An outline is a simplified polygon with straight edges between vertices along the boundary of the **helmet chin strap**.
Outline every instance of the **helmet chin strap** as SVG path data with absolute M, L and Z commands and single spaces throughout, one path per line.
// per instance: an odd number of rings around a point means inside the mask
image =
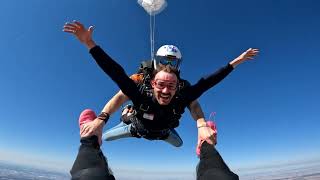
M 157 64 L 158 64 L 155 58 L 153 58 L 153 63 L 154 69 L 157 69 Z
M 176 69 L 179 71 L 180 71 L 180 66 L 182 62 L 182 59 L 177 59 L 178 62 L 177 65 Z

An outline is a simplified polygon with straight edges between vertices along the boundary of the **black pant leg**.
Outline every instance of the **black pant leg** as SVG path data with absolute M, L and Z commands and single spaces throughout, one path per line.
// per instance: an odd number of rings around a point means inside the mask
M 99 180 L 112 180 L 116 179 L 114 177 L 110 172 L 107 161 L 101 150 L 99 145 L 97 136 L 93 136 L 89 137 L 81 138 L 80 143 L 81 141 L 81 143 L 77 157 L 70 172 L 72 177 L 72 180 L 88 180 L 92 179 Z
M 204 142 L 201 147 L 200 161 L 197 167 L 197 180 L 239 180 L 239 176 L 232 172 L 223 160 L 219 153 L 215 148 L 214 146 L 209 144 L 206 142 Z

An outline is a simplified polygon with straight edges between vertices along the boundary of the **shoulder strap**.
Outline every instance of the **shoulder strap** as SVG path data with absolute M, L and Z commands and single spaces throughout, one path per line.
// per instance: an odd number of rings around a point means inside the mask
M 143 74 L 143 78 L 141 83 L 140 84 L 140 92 L 144 92 L 148 94 L 148 96 L 150 96 L 151 90 L 150 82 L 152 73 L 154 69 L 153 66 L 153 61 L 149 60 L 150 61 L 142 61 L 140 65 L 140 68 L 138 69 L 138 73 Z
M 142 74 L 148 73 L 152 73 L 153 69 L 154 69 L 153 66 L 153 61 L 151 60 L 147 61 L 142 61 L 138 70 L 138 73 L 144 73 Z
M 186 81 L 188 80 L 180 79 L 179 82 L 178 89 L 179 91 L 184 88 L 190 86 L 191 86 L 190 82 Z

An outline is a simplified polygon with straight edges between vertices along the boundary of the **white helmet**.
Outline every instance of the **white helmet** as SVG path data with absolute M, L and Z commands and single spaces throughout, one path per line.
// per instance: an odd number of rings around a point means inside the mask
M 180 51 L 176 46 L 172 45 L 162 45 L 158 50 L 156 54 L 156 57 L 154 61 L 154 65 L 161 64 L 167 65 L 169 64 L 175 68 L 179 70 L 181 62 L 182 62 L 182 56 Z
M 182 57 L 180 50 L 175 46 L 173 45 L 164 45 L 162 46 L 158 49 L 158 50 L 156 54 L 156 56 L 165 56 L 165 57 L 169 56 L 173 57 L 177 59 L 181 59 Z

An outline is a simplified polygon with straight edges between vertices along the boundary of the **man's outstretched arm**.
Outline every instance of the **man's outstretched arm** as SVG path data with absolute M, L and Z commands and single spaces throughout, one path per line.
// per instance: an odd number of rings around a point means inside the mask
M 127 101 L 130 99 L 120 90 L 116 95 L 112 97 L 104 107 L 102 111 L 102 113 L 106 113 L 109 115 L 111 115 L 119 109 L 121 105 L 122 105 Z M 100 135 L 99 131 L 100 132 L 105 124 L 105 121 L 98 117 L 93 121 L 85 124 L 81 130 L 80 134 L 85 137 L 90 136 L 96 134 L 96 135 Z M 101 136 L 98 137 L 101 138 Z
M 200 105 L 198 101 L 196 99 L 189 104 L 188 108 L 193 118 L 197 123 L 198 131 L 198 144 L 200 139 L 206 139 L 206 140 L 209 144 L 213 144 L 215 143 L 214 134 L 215 133 L 211 128 L 206 125 L 206 120 L 205 122 L 204 114 Z

